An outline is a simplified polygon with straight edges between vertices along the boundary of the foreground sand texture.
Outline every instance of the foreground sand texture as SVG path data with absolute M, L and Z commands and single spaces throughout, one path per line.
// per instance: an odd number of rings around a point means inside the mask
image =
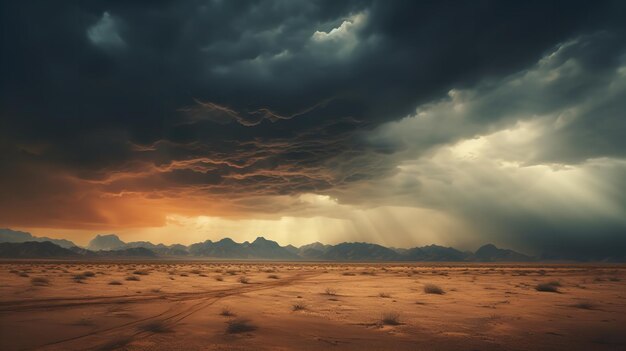
M 0 350 L 9 350 L 396 350 L 626 350 L 626 270 L 624 266 L 505 265 L 320 264 L 195 262 L 183 263 L 123 263 L 5 262 L 0 265 Z

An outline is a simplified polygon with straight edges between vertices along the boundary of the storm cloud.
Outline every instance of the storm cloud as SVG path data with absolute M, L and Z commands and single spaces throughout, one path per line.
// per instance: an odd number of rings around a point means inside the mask
M 440 228 L 439 242 L 474 245 L 487 240 L 532 251 L 574 256 L 591 247 L 598 257 L 625 249 L 624 152 L 626 97 L 626 7 L 619 1 L 582 2 L 528 1 L 522 3 L 423 1 L 185 1 L 104 1 L 36 2 L 2 3 L 2 41 L 0 93 L 0 223 L 7 226 L 96 229 L 163 226 L 170 215 L 209 216 L 239 219 L 319 216 L 358 222 L 353 212 L 400 206 L 441 213 L 449 220 L 464 222 L 469 234 L 455 235 Z M 408 245 L 421 240 L 419 230 L 370 236 L 363 230 L 362 240 L 379 240 L 386 235 L 399 237 L 386 242 Z M 574 184 L 549 196 L 535 189 L 567 181 Z M 305 200 L 311 196 L 331 196 L 332 207 Z M 343 235 L 338 228 L 337 237 L 358 240 L 358 234 Z

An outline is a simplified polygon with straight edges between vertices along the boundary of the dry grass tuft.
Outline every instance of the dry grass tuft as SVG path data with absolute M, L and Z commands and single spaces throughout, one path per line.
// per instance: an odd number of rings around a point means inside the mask
M 230 317 L 235 316 L 234 312 L 229 308 L 227 307 L 223 307 L 220 313 L 221 316 Z
M 560 286 L 560 283 L 553 281 L 554 282 L 541 283 L 536 286 L 535 289 L 536 290 L 540 292 L 548 292 L 559 293 L 558 287 Z
M 114 281 L 111 281 L 107 284 L 112 285 L 123 285 L 123 283 L 117 280 L 112 280 Z
M 268 279 L 279 279 L 279 276 L 275 274 L 270 274 L 269 276 L 268 274 Z
M 230 334 L 249 332 L 256 330 L 258 328 L 253 324 L 252 324 L 250 320 L 243 318 L 236 318 L 227 322 L 226 332 Z
M 326 288 L 324 294 L 330 296 L 336 296 L 337 294 L 337 290 L 333 288 Z
M 84 283 L 84 280 L 88 279 L 82 274 L 77 274 L 72 277 L 72 279 L 77 283 Z
M 297 302 L 292 305 L 292 310 L 295 311 L 305 310 L 307 309 L 307 305 L 303 302 Z
M 245 276 L 240 276 L 242 277 L 239 277 L 238 281 L 243 284 L 248 284 L 250 283 L 249 279 Z
M 392 296 L 388 293 L 384 292 L 380 292 L 378 295 L 379 297 L 384 298 L 389 298 Z
M 130 281 L 140 281 L 141 279 L 137 276 L 129 276 L 125 278 L 125 280 Z
M 432 284 L 427 284 L 425 285 L 424 286 L 424 292 L 427 294 L 436 294 L 441 295 L 445 293 L 443 289 L 440 287 L 436 285 Z
M 395 312 L 387 312 L 382 314 L 379 321 L 379 325 L 399 325 L 400 323 L 400 317 L 399 313 Z

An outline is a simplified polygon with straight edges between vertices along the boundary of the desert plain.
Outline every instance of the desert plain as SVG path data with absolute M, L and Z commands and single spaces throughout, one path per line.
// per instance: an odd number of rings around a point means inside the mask
M 15 261 L 0 263 L 0 350 L 434 350 L 626 350 L 626 267 L 614 265 L 473 264 L 356 263 L 231 262 L 36 262 Z

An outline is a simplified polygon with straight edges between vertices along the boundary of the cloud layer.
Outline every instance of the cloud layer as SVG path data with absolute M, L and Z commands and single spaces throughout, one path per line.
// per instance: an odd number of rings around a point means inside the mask
M 626 82 L 625 8 L 623 2 L 526 2 L 519 4 L 495 2 L 282 1 L 246 2 L 193 1 L 189 2 L 160 1 L 148 7 L 142 2 L 94 2 L 40 3 L 3 3 L 4 27 L 0 93 L 0 224 L 10 226 L 101 230 L 166 226 L 172 216 L 260 220 L 319 217 L 350 224 L 332 227 L 332 237 L 407 245 L 425 241 L 471 245 L 487 240 L 532 251 L 575 255 L 587 249 L 603 256 L 625 247 L 624 153 Z M 421 213 L 437 213 L 435 220 L 413 220 L 398 206 Z M 331 196 L 333 206 L 315 201 L 316 196 Z M 454 233 L 462 225 L 467 233 Z

